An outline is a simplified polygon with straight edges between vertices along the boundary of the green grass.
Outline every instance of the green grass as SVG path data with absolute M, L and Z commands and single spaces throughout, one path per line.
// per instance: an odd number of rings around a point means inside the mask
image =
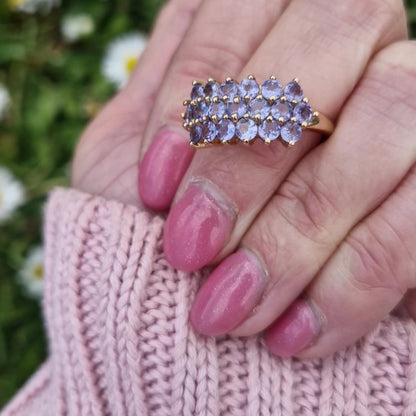
M 162 0 L 67 0 L 58 8 L 48 14 L 35 16 L 10 12 L 4 0 L 0 4 L 0 82 L 7 86 L 11 94 L 13 104 L 8 118 L 0 124 L 0 164 L 9 167 L 24 183 L 28 193 L 28 200 L 10 221 L 0 227 L 0 409 L 46 357 L 44 330 L 38 302 L 27 298 L 16 281 L 16 275 L 28 250 L 41 241 L 41 214 L 46 194 L 54 185 L 67 185 L 69 164 L 74 146 L 80 133 L 91 117 L 94 109 L 100 106 L 114 93 L 114 89 L 100 74 L 101 59 L 108 43 L 118 35 L 132 31 L 149 31 Z M 84 40 L 69 46 L 62 41 L 59 22 L 65 14 L 79 11 L 86 12 L 93 16 L 99 30 Z M 407 0 L 407 5 L 412 35 L 416 36 L 416 0 Z

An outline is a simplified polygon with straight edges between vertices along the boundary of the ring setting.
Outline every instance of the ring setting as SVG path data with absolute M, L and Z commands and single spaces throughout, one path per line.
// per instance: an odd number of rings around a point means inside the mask
M 218 145 L 243 143 L 250 144 L 257 140 L 261 140 L 265 144 L 270 144 L 275 141 L 280 141 L 288 146 L 293 146 L 298 142 L 302 135 L 303 130 L 310 129 L 329 135 L 333 132 L 333 125 L 331 121 L 317 111 L 313 110 L 308 99 L 304 95 L 298 79 L 294 79 L 283 87 L 273 75 L 260 86 L 254 77 L 250 75 L 239 83 L 228 77 L 222 84 L 209 77 L 205 84 L 194 80 L 189 100 L 184 100 L 185 112 L 181 114 L 184 120 L 183 127 L 190 133 L 190 145 L 197 148 L 203 148 Z

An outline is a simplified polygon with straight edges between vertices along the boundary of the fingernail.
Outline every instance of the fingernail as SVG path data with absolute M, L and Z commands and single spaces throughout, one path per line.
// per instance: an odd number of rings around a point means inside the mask
M 163 127 L 155 136 L 140 165 L 138 185 L 140 198 L 144 205 L 154 210 L 165 210 L 169 208 L 182 178 L 191 162 L 194 151 L 189 145 L 184 136 L 169 128 Z
M 313 342 L 317 337 L 321 330 L 322 324 L 322 319 L 318 319 L 317 312 L 312 310 L 311 306 L 306 300 L 298 299 L 286 310 L 282 316 L 277 319 L 267 331 L 265 335 L 265 341 L 267 346 L 272 353 L 278 356 L 287 357 L 295 355 L 303 350 Z
M 206 265 L 217 255 L 228 240 L 235 220 L 235 214 L 234 210 L 217 191 L 215 185 L 203 181 L 190 184 L 182 197 L 172 208 L 165 223 L 164 232 L 164 253 L 170 264 L 176 268 L 187 271 L 197 270 Z
M 205 335 L 217 335 L 224 334 L 236 327 L 247 318 L 261 299 L 267 280 L 266 275 L 255 255 L 250 251 L 242 249 L 226 258 L 213 272 L 198 292 L 192 307 L 190 315 L 191 322 L 196 331 Z

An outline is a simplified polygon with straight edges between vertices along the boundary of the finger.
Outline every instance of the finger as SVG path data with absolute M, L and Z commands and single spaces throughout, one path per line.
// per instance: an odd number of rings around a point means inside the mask
M 288 149 L 276 143 L 268 147 L 259 142 L 247 147 L 223 147 L 197 152 L 182 182 L 176 198 L 177 202 L 170 212 L 165 227 L 164 249 L 166 257 L 173 266 L 185 270 L 195 270 L 211 262 L 216 262 L 234 249 L 256 216 L 297 161 L 318 142 L 319 137 L 305 132 L 303 138 L 294 148 Z M 332 2 L 329 9 L 326 1 L 311 1 L 296 0 L 291 2 L 278 22 L 244 69 L 242 73 L 254 72 L 262 81 L 279 68 L 278 78 L 287 81 L 295 74 L 301 78 L 303 86 L 313 105 L 331 118 L 335 118 L 341 106 L 356 84 L 374 51 L 394 39 L 405 34 L 402 6 L 395 8 L 395 13 L 391 13 L 391 5 L 399 2 L 360 1 L 354 2 L 354 7 L 346 7 L 343 1 Z M 376 9 L 378 18 L 372 16 Z
M 232 334 L 237 335 L 248 335 L 259 332 L 271 324 L 298 296 L 311 281 L 354 225 L 371 212 L 396 188 L 416 159 L 416 142 L 414 138 L 416 123 L 412 99 L 416 89 L 412 67 L 415 63 L 408 56 L 416 56 L 414 44 L 402 42 L 387 48 L 375 57 L 353 95 L 345 106 L 334 134 L 327 142 L 313 150 L 298 164 L 242 240 L 242 246 L 256 253 L 267 272 L 269 279 L 261 301 L 252 315 L 240 316 Z M 234 277 L 230 274 L 220 277 L 230 282 Z M 218 308 L 216 314 L 222 315 Z
M 292 307 L 267 330 L 266 342 L 271 351 L 278 355 L 295 355 L 305 358 L 326 356 L 352 343 L 375 327 L 401 300 L 408 288 L 416 286 L 416 256 L 414 252 L 416 241 L 416 224 L 414 220 L 416 213 L 416 166 L 413 166 L 400 187 L 372 214 L 363 222 L 354 228 L 337 251 L 316 278 L 306 292 L 305 296 L 309 302 L 298 302 L 296 310 Z M 305 325 L 300 322 L 313 322 L 316 316 L 320 317 L 315 324 Z M 297 325 L 297 336 L 287 336 L 294 333 Z M 308 305 L 313 304 L 313 315 Z M 310 321 L 303 317 L 310 314 Z M 416 81 L 416 66 L 413 81 Z
M 414 89 L 412 77 L 408 75 L 409 60 L 408 53 L 412 48 L 400 43 L 382 51 L 373 61 L 359 86 L 344 110 L 335 133 L 329 141 L 312 152 L 295 169 L 273 198 L 254 228 L 246 235 L 243 245 L 258 250 L 271 274 L 271 281 L 263 301 L 257 308 L 256 313 L 232 332 L 237 335 L 245 335 L 261 331 L 283 312 L 313 278 L 353 226 L 382 202 L 397 185 L 414 161 L 415 155 L 414 133 L 411 129 L 413 121 L 408 122 L 408 112 L 402 112 L 403 96 Z M 266 243 L 273 248 L 266 251 Z M 395 139 L 400 136 L 400 143 Z
M 139 177 L 139 190 L 142 201 L 149 207 L 158 210 L 167 209 L 170 205 L 180 181 L 193 156 L 194 151 L 189 145 L 186 133 L 181 127 L 183 121 L 180 116 L 183 108 L 181 103 L 188 96 L 192 79 L 205 79 L 209 77 L 223 78 L 240 71 L 280 14 L 288 0 L 258 0 L 255 5 L 251 0 L 212 0 L 203 3 L 174 59 L 159 93 L 145 132 L 145 138 L 141 150 L 142 156 L 147 151 L 146 156 L 142 162 Z M 249 28 L 241 42 L 241 35 L 244 28 Z M 152 141 L 152 146 L 148 148 Z
M 190 24 L 201 0 L 171 0 L 162 10 L 158 17 L 147 47 L 137 64 L 129 83 L 103 110 L 87 128 L 78 144 L 72 167 L 72 185 L 87 192 L 121 200 L 126 203 L 138 204 L 138 197 L 136 188 L 138 155 L 138 148 L 144 126 L 147 119 L 157 91 L 161 83 L 172 56 Z M 116 178 L 118 186 L 109 186 Z

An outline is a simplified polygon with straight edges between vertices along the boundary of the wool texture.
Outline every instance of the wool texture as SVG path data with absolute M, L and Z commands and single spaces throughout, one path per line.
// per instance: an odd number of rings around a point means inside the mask
M 204 276 L 199 273 L 186 273 L 173 269 L 164 258 L 162 247 L 163 218 L 136 207 L 128 206 L 74 190 L 58 188 L 51 194 L 47 208 L 44 233 L 46 246 L 44 312 L 49 344 L 49 357 L 47 361 L 3 410 L 0 416 L 101 416 L 105 415 L 130 416 L 308 416 L 345 416 L 349 415 L 416 416 L 416 324 L 408 318 L 387 317 L 369 334 L 353 345 L 325 359 L 303 360 L 272 356 L 265 347 L 261 336 L 241 338 L 227 336 L 206 338 L 195 333 L 190 325 L 188 316 L 193 298 Z

